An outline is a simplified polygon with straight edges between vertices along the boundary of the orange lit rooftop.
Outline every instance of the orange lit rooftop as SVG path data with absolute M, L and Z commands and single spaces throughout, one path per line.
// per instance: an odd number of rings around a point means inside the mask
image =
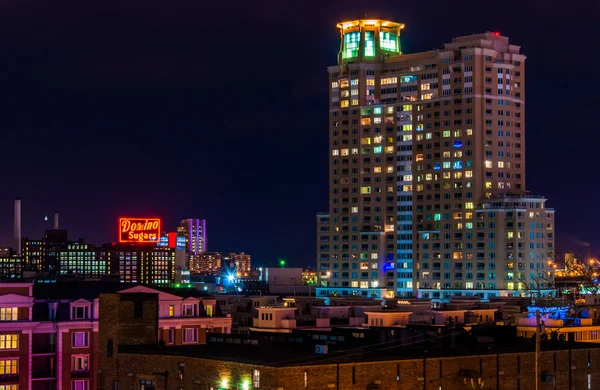
M 377 19 L 357 19 L 359 20 L 346 21 L 338 23 L 337 27 L 341 29 L 345 29 L 353 27 L 366 26 L 374 26 L 379 25 L 383 27 L 396 28 L 402 29 L 406 26 L 404 24 L 398 23 L 392 21 Z

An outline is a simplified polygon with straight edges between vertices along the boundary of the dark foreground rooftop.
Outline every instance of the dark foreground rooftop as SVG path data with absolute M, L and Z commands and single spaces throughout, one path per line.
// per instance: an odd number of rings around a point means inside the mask
M 214 342 L 199 346 L 179 346 L 166 348 L 158 346 L 119 346 L 120 353 L 175 356 L 182 356 L 279 367 L 321 364 L 339 364 L 353 362 L 364 362 L 464 356 L 524 352 L 533 352 L 535 347 L 532 340 L 510 336 L 508 330 L 493 328 L 470 332 L 460 329 L 453 333 L 442 334 L 427 341 L 412 345 L 405 342 L 401 344 L 396 340 L 357 348 L 341 349 L 331 349 L 329 354 L 319 355 L 315 353 L 314 346 L 301 346 L 289 343 L 271 343 L 267 338 L 259 339 L 255 336 L 248 339 L 238 335 L 208 334 L 207 338 L 220 339 L 220 342 Z M 584 343 L 555 342 L 543 341 L 542 350 L 555 350 L 600 348 L 600 344 Z

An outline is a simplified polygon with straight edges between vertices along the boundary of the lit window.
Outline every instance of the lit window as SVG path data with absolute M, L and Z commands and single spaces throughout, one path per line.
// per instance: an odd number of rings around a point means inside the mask
M 443 130 L 443 137 L 450 137 L 451 133 L 449 130 L 445 130 L 444 132 Z
M 397 35 L 393 33 L 389 32 L 385 32 L 381 31 L 379 34 L 380 38 L 380 46 L 382 50 L 384 50 L 396 52 L 398 51 L 397 40 Z
M 394 107 L 392 106 L 388 107 L 386 109 L 387 114 L 393 114 L 394 112 Z
M 394 172 L 394 167 L 390 166 L 388 167 L 387 168 L 387 173 L 389 174 Z
M 474 203 L 472 202 L 469 202 L 465 203 L 465 209 L 474 209 Z
M 18 349 L 18 341 L 19 337 L 18 334 L 0 334 L 0 350 L 14 349 Z
M 382 118 L 380 117 L 375 117 L 374 120 L 374 124 L 378 124 L 382 123 Z
M 418 154 L 416 155 L 416 159 L 417 163 L 419 161 L 423 161 L 423 154 Z
M 349 107 L 349 103 L 348 100 L 343 100 L 340 102 L 340 106 L 345 108 L 348 107 Z
M 359 46 L 361 37 L 359 32 L 348 32 L 344 37 L 344 51 L 342 52 L 343 58 L 350 58 L 357 57 L 359 52 Z
M 368 281 L 361 281 L 360 284 L 360 288 L 366 288 L 370 287 L 368 285 Z
M 347 80 L 341 80 L 340 82 L 341 88 L 348 88 L 349 84 L 349 81 Z
M 367 79 L 366 81 L 366 85 L 369 86 L 374 86 L 375 84 L 375 80 L 373 79 Z
M 366 138 L 362 138 L 361 140 L 361 144 L 363 145 L 367 145 L 371 144 L 371 138 L 367 137 Z
M 365 31 L 365 33 L 364 52 L 365 56 L 370 57 L 375 55 L 375 49 L 374 32 L 372 31 Z
M 402 125 L 402 131 L 412 131 L 412 124 L 404 124 L 406 125 Z
M 0 359 L 0 375 L 13 375 L 18 374 L 18 359 L 10 358 L 6 359 Z
M 383 147 L 381 146 L 375 146 L 374 149 L 374 153 L 377 154 L 381 154 L 383 149 Z
M 0 308 L 0 321 L 17 321 L 18 319 L 18 309 L 17 307 L 13 307 L 11 308 Z
M 371 253 L 371 259 L 373 260 L 377 260 L 378 258 L 378 254 L 376 253 Z M 371 267 L 374 269 L 377 269 L 377 265 L 378 264 L 374 263 L 372 265 L 371 263 Z
M 409 105 L 403 105 L 402 108 L 403 111 L 412 111 L 412 105 L 408 104 Z
M 430 90 L 430 84 L 428 83 L 424 84 L 421 85 L 421 90 Z
M 352 106 L 356 106 L 360 104 L 359 103 L 358 99 L 352 99 L 351 104 Z
M 440 221 L 441 219 L 441 215 L 440 213 L 436 213 L 435 215 L 434 213 L 434 221 Z
M 371 187 L 369 186 L 364 186 L 362 187 L 361 188 L 361 194 L 370 194 L 371 192 Z
M 465 177 L 467 178 L 471 178 L 473 175 L 472 171 L 465 171 Z
M 425 176 L 425 180 L 432 180 L 433 176 L 432 178 L 433 175 L 429 173 L 430 174 L 426 174 Z
M 485 182 L 485 188 L 488 189 L 492 189 L 492 183 L 490 182 Z
M 358 288 L 359 284 L 358 281 L 352 281 L 351 283 L 351 287 L 356 288 Z
M 72 335 L 72 347 L 88 347 L 89 345 L 89 333 L 87 332 L 73 332 Z
M 253 387 L 260 387 L 260 371 L 255 369 L 254 371 L 253 369 Z
M 359 154 L 358 153 L 358 148 L 353 148 L 352 150 L 352 154 L 355 155 Z
M 397 84 L 397 77 L 391 77 L 389 78 L 382 78 L 381 81 L 381 85 L 396 84 Z M 410 108 L 410 105 L 409 106 Z
M 351 91 L 351 95 L 353 96 L 357 96 L 359 91 L 357 90 L 359 89 L 352 89 Z
M 443 162 L 443 168 L 445 169 L 449 169 L 451 165 L 451 163 L 449 162 Z M 448 177 L 449 179 L 449 176 Z
M 349 154 L 349 149 L 342 149 L 341 151 L 341 155 L 344 156 L 348 156 Z
M 71 383 L 71 390 L 89 390 L 89 380 L 73 380 Z M 141 387 L 141 389 L 150 389 L 150 387 Z M 144 382 L 148 382 L 150 381 L 146 381 Z M 154 387 L 151 388 L 154 389 Z
M 359 79 L 352 79 L 350 84 L 351 86 L 355 86 L 359 85 Z M 358 91 L 357 89 L 356 91 Z
M 332 89 L 337 88 L 339 87 L 339 83 L 338 81 L 334 81 L 333 83 L 332 81 Z
M 433 94 L 431 93 L 427 93 L 429 94 L 423 94 L 421 98 L 423 99 L 421 100 L 428 100 L 432 99 Z
M 358 213 L 358 207 L 352 207 L 352 213 Z
M 471 129 L 467 129 L 466 131 L 466 135 L 469 136 L 471 136 L 473 134 L 473 130 Z
M 371 118 L 362 118 L 361 121 L 361 125 L 366 126 L 366 125 L 370 125 L 371 123 Z
M 339 154 L 339 150 L 335 149 L 337 150 L 332 150 L 332 155 L 334 156 L 338 156 Z
M 504 162 L 502 161 L 498 161 L 497 166 L 498 164 L 498 168 L 504 168 Z
M 347 90 L 342 90 L 340 96 L 343 98 L 348 98 L 350 96 L 350 92 Z
M 88 363 L 89 359 L 89 355 L 74 355 L 72 358 L 72 371 L 88 371 L 89 369 Z
M 193 343 L 198 341 L 198 329 L 196 328 L 186 328 L 185 330 L 184 328 L 183 338 L 183 342 L 188 343 Z
M 488 168 L 492 168 L 493 166 L 493 165 L 492 161 L 488 160 L 486 160 L 485 163 L 485 167 Z
M 394 146 L 387 146 L 385 149 L 386 153 L 394 153 Z

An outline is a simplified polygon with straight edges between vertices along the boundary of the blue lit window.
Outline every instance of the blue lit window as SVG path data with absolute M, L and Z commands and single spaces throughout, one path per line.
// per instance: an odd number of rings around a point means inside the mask
M 415 76 L 402 76 L 401 78 L 401 82 L 404 83 L 412 82 L 417 80 L 417 77 Z
M 472 165 L 472 161 L 471 160 L 467 160 L 466 162 L 466 166 L 469 167 L 473 166 Z
M 375 146 L 374 149 L 374 153 L 377 154 L 381 154 L 382 152 L 382 146 Z
M 441 163 L 437 162 L 435 163 L 434 164 L 434 170 L 439 170 L 441 169 L 440 164 Z
M 454 148 L 461 148 L 462 146 L 462 140 L 454 140 Z
M 374 107 L 374 110 L 373 111 L 375 115 L 382 114 L 382 107 Z
M 454 161 L 453 165 L 453 169 L 461 169 L 463 168 L 462 161 L 458 160 L 459 161 Z
M 416 128 L 417 131 L 423 131 L 423 124 L 418 124 Z
M 441 219 L 441 215 L 440 213 L 436 213 L 435 215 L 434 213 L 434 220 L 436 221 L 440 221 Z

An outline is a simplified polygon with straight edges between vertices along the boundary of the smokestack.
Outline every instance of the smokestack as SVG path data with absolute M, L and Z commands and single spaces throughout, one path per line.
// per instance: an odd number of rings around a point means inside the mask
M 54 215 L 54 230 L 58 230 L 59 228 L 59 216 L 58 212 L 55 212 Z
M 21 254 L 21 202 L 20 198 L 15 198 L 14 203 L 14 248 L 15 252 L 19 255 Z

